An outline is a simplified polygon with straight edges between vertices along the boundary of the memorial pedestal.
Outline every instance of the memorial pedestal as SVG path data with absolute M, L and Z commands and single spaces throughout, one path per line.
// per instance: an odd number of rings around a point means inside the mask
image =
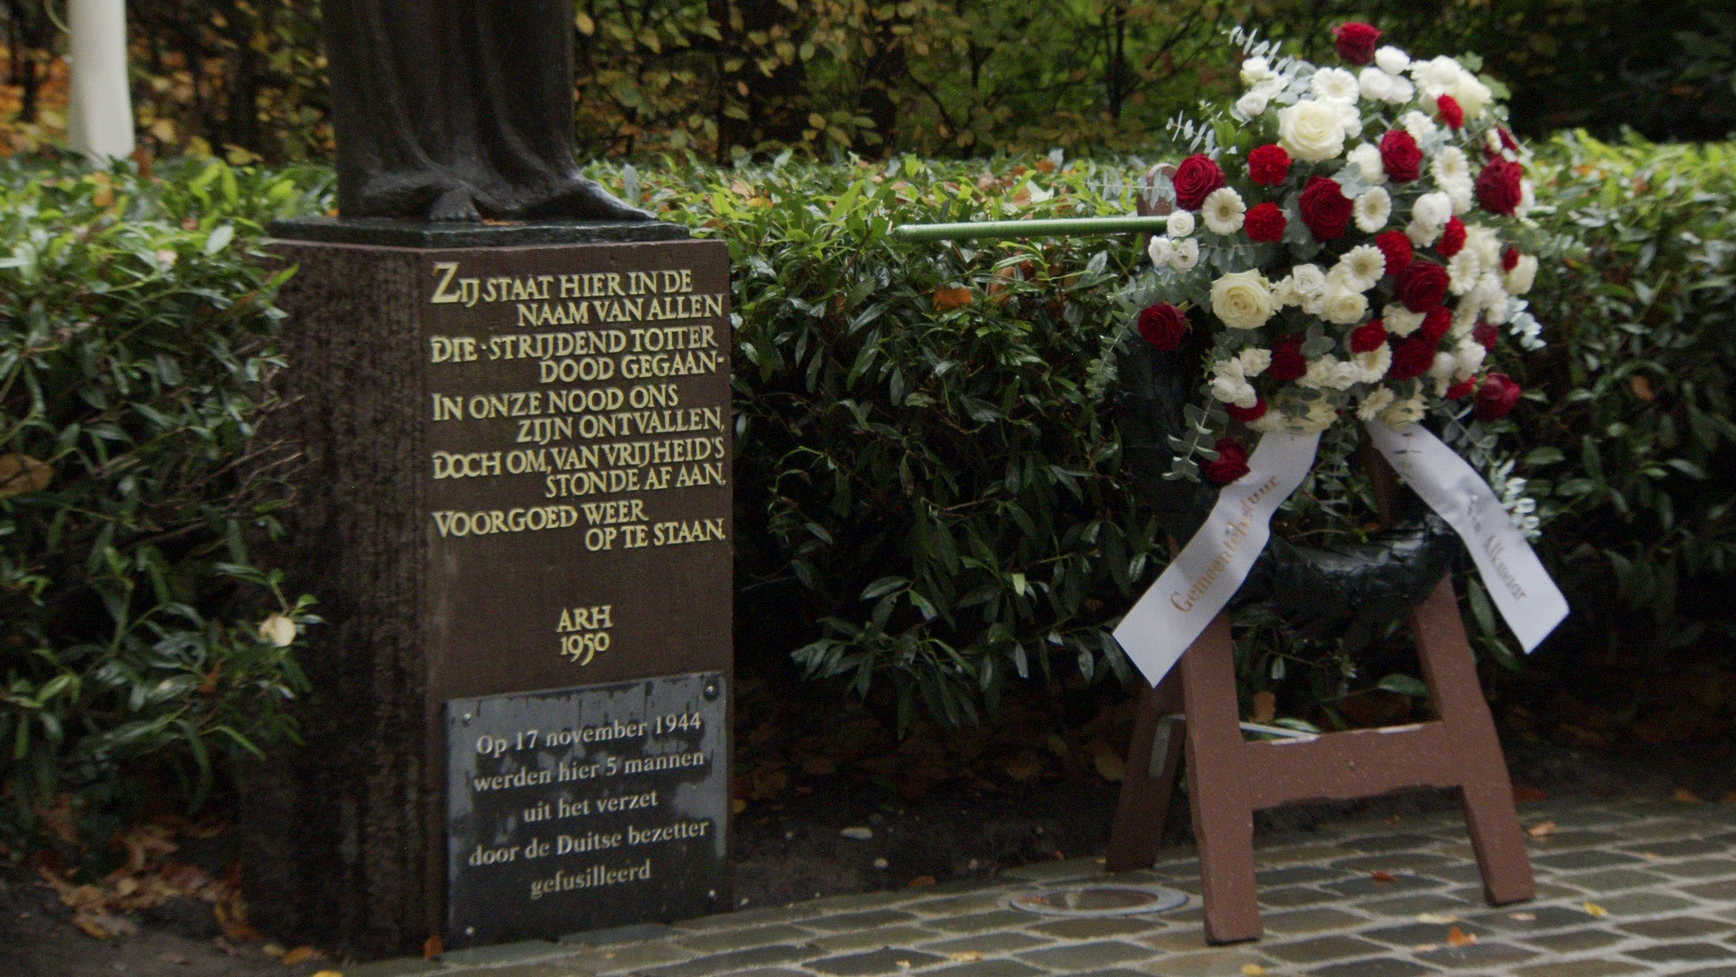
M 327 623 L 309 635 L 303 747 L 278 755 L 244 790 L 245 864 L 253 918 L 274 931 L 312 934 L 366 956 L 418 951 L 432 934 L 451 947 L 703 914 L 729 907 L 727 853 L 731 571 L 728 249 L 667 224 L 431 225 L 392 221 L 312 222 L 274 228 L 273 252 L 299 269 L 283 290 L 290 426 L 306 452 L 289 544 Z

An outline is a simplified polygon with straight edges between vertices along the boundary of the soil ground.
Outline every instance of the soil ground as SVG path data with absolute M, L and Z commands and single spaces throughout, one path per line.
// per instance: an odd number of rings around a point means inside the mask
M 735 857 L 736 901 L 742 907 L 777 905 L 829 895 L 931 884 L 1049 859 L 1101 854 L 1107 839 L 1131 718 L 1130 697 L 1119 693 L 1026 693 L 1006 703 L 993 726 L 944 733 L 922 725 L 901 739 L 875 710 L 832 697 L 781 674 L 739 676 L 737 693 Z M 1707 713 L 1719 722 L 1683 723 L 1678 699 L 1615 686 L 1600 691 L 1642 708 L 1614 711 L 1592 694 L 1536 680 L 1519 693 L 1496 691 L 1494 699 L 1518 796 L 1524 798 L 1615 795 L 1736 802 L 1736 773 L 1726 704 Z M 0 974 L 16 977 L 110 977 L 114 975 L 175 975 L 179 977 L 297 977 L 344 967 L 335 948 L 283 946 L 213 911 L 220 899 L 168 898 L 106 922 L 125 932 L 98 940 L 76 926 L 73 912 L 29 864 L 0 869 Z M 1416 795 L 1347 804 L 1292 808 L 1261 814 L 1262 832 L 1304 831 L 1358 806 L 1385 805 L 1401 810 L 1452 804 L 1445 794 Z M 170 868 L 189 864 L 216 880 L 223 875 L 221 839 L 181 839 L 181 848 L 162 857 Z M 1168 833 L 1178 841 L 1189 835 L 1184 799 L 1178 794 Z

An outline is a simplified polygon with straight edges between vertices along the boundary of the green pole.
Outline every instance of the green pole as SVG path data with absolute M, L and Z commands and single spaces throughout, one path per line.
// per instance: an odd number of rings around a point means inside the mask
M 1119 216 L 1113 217 L 1023 220 L 901 225 L 892 229 L 891 235 L 905 241 L 923 242 L 985 238 L 1003 238 L 1163 232 L 1167 225 L 1167 217 Z

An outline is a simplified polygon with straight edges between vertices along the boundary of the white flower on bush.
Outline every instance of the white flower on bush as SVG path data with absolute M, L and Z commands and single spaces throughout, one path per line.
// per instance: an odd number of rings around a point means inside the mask
M 1195 229 L 1195 218 L 1192 212 L 1184 209 L 1177 209 L 1168 216 L 1166 225 L 1169 236 L 1176 239 L 1186 238 L 1192 235 Z
M 1382 311 L 1382 320 L 1389 335 L 1401 338 L 1411 335 L 1420 327 L 1425 318 L 1425 314 L 1413 312 L 1400 303 L 1386 305 Z
M 1372 245 L 1358 245 L 1347 252 L 1334 268 L 1333 273 L 1349 287 L 1358 292 L 1365 292 L 1374 287 L 1385 273 L 1385 259 L 1379 249 Z
M 1376 383 L 1385 377 L 1392 363 L 1393 353 L 1390 345 L 1384 343 L 1367 352 L 1352 354 L 1351 361 L 1358 369 L 1358 381 L 1364 383 Z
M 1252 408 L 1258 400 L 1257 391 L 1247 382 L 1244 364 L 1238 359 L 1214 361 L 1212 365 L 1214 375 L 1210 385 L 1211 396 L 1221 402 L 1243 408 Z
M 1380 419 L 1394 428 L 1401 430 L 1422 419 L 1425 413 L 1425 407 L 1421 398 L 1414 396 L 1394 403 L 1380 414 Z
M 1200 215 L 1209 230 L 1220 235 L 1233 235 L 1243 227 L 1246 204 L 1234 188 L 1222 187 L 1208 194 L 1201 206 Z
M 1390 388 L 1384 387 L 1379 387 L 1364 397 L 1357 409 L 1357 415 L 1361 420 L 1370 421 L 1375 419 L 1394 402 L 1396 396 Z
M 1317 98 L 1355 103 L 1359 98 L 1361 93 L 1358 78 L 1346 69 L 1329 67 L 1317 71 L 1310 80 L 1310 90 Z
M 1253 329 L 1264 325 L 1276 311 L 1270 286 L 1258 271 L 1250 270 L 1242 272 L 1226 273 L 1212 284 L 1211 295 L 1213 312 L 1226 326 L 1239 329 Z
M 1267 57 L 1254 56 L 1246 59 L 1240 65 L 1240 79 L 1243 84 L 1251 87 L 1258 85 L 1264 81 L 1276 80 L 1278 76 L 1271 67 Z
M 1198 241 L 1192 238 L 1188 238 L 1174 243 L 1173 250 L 1170 260 L 1170 266 L 1177 271 L 1184 273 L 1192 270 L 1198 263 L 1200 256 L 1200 247 Z
M 1148 255 L 1154 267 L 1162 268 L 1169 265 L 1174 253 L 1174 245 L 1167 236 L 1154 236 L 1148 245 Z
M 1537 258 L 1528 254 L 1520 256 L 1512 270 L 1506 273 L 1504 284 L 1506 291 L 1514 295 L 1523 295 L 1528 293 L 1534 284 L 1538 266 Z
M 259 639 L 277 647 L 287 647 L 295 642 L 298 634 L 298 627 L 292 619 L 281 613 L 272 613 L 257 626 L 257 632 Z
M 1292 157 L 1309 162 L 1320 162 L 1334 158 L 1343 152 L 1345 135 L 1340 105 L 1312 99 L 1303 99 L 1279 111 L 1279 143 Z
M 1347 161 L 1354 166 L 1363 183 L 1376 187 L 1385 184 L 1388 179 L 1379 150 L 1376 146 L 1365 143 L 1358 145 L 1347 154 Z
M 1408 53 L 1399 48 L 1392 46 L 1381 46 L 1375 53 L 1374 63 L 1383 71 L 1396 76 L 1407 70 L 1412 62 Z
M 1391 216 L 1392 208 L 1391 197 L 1383 187 L 1376 186 L 1356 196 L 1353 207 L 1353 215 L 1357 228 L 1365 233 L 1374 234 L 1380 232 L 1386 225 Z

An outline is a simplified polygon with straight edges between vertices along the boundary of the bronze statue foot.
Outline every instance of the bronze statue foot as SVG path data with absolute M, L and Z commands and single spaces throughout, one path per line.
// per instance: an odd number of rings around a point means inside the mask
M 461 221 L 476 222 L 482 219 L 472 194 L 468 189 L 460 187 L 447 190 L 438 197 L 429 208 L 427 218 L 432 221 Z
M 650 212 L 630 205 L 611 194 L 595 181 L 574 175 L 549 193 L 540 201 L 525 207 L 523 213 L 526 218 L 558 218 L 624 221 L 653 221 L 659 219 Z

